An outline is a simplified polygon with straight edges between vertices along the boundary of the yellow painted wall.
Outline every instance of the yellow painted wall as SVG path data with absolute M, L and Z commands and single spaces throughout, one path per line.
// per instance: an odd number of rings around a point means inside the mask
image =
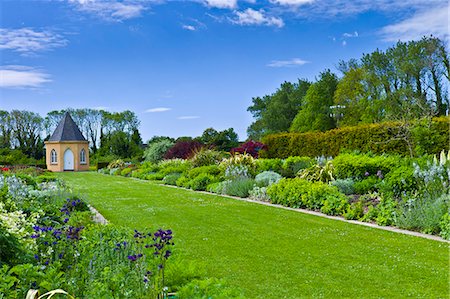
M 74 155 L 74 171 L 85 171 L 89 170 L 89 154 L 88 141 L 84 142 L 80 141 L 77 142 L 65 141 L 58 142 L 52 141 L 45 142 L 46 152 L 46 159 L 47 169 L 56 172 L 60 172 L 64 171 L 64 153 L 67 149 L 71 149 Z M 85 149 L 86 157 L 86 164 L 80 164 L 80 152 L 83 147 Z M 55 149 L 57 156 L 57 163 L 51 163 L 51 153 L 52 149 Z

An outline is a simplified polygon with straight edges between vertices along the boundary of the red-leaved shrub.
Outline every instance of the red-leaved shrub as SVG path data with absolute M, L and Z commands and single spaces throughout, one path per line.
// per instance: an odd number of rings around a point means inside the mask
M 243 154 L 245 153 L 249 154 L 255 158 L 257 158 L 260 150 L 265 149 L 266 149 L 266 145 L 263 144 L 263 143 L 251 140 L 250 140 L 231 150 L 231 153 L 239 153 Z
M 179 141 L 174 144 L 166 153 L 164 157 L 166 159 L 170 159 L 177 158 L 186 159 L 191 157 L 195 151 L 203 147 L 203 144 L 195 140 L 190 140 L 192 141 Z

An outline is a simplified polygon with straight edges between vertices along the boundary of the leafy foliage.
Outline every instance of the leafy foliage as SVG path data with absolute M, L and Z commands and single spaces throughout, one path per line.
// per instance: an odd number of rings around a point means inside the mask
M 178 141 L 168 150 L 164 156 L 165 159 L 175 159 L 173 158 L 186 159 L 191 157 L 194 155 L 195 151 L 199 150 L 203 145 L 199 142 L 194 140 L 189 140 L 191 141 Z

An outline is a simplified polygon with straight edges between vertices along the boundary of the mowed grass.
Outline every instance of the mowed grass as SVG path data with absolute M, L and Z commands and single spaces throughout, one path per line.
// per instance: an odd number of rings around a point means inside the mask
M 211 277 L 225 278 L 230 284 L 241 288 L 247 298 L 302 298 L 306 297 L 347 298 L 449 298 L 449 244 L 445 243 L 361 226 L 281 209 L 222 197 L 162 186 L 152 182 L 92 173 L 61 173 L 61 177 L 78 193 L 101 212 L 110 222 L 133 229 L 164 228 L 173 230 L 178 254 L 187 260 L 205 264 L 207 273 Z

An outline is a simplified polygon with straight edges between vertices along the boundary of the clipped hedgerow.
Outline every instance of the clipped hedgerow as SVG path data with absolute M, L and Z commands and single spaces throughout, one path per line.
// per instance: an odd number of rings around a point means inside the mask
M 449 117 L 434 118 L 431 123 L 427 124 L 420 122 L 413 123 L 410 128 L 399 122 L 388 122 L 345 127 L 324 132 L 290 133 L 285 133 L 273 134 L 265 136 L 262 141 L 268 147 L 260 152 L 260 157 L 265 158 L 286 158 L 290 156 L 306 156 L 313 157 L 325 155 L 336 157 L 343 149 L 350 150 L 357 150 L 363 152 L 371 152 L 375 154 L 389 153 L 407 156 L 412 153 L 417 155 L 427 154 L 437 154 L 443 149 L 448 149 L 450 139 L 448 134 L 450 121 Z M 409 145 L 403 137 L 410 133 Z M 406 135 L 404 130 L 408 130 Z

